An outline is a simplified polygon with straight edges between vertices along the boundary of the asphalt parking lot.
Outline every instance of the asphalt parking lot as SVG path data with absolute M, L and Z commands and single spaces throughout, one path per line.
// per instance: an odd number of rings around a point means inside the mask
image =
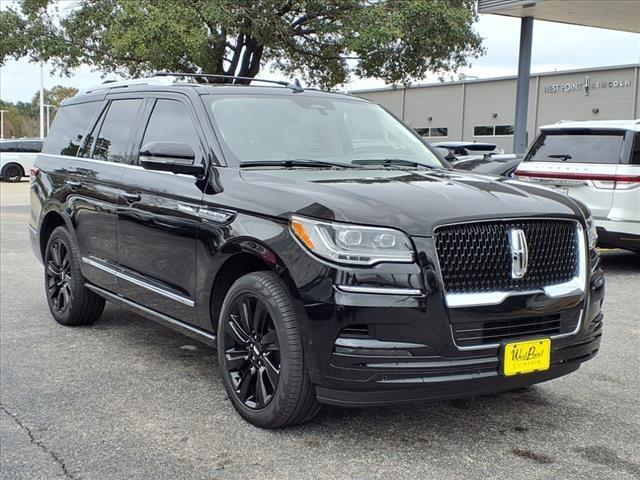
M 48 313 L 42 283 L 42 268 L 30 251 L 26 226 L 28 215 L 28 182 L 1 185 L 0 365 L 0 476 L 4 479 L 215 479 L 390 478 L 629 479 L 640 479 L 640 256 L 612 250 L 604 253 L 607 284 L 605 335 L 600 355 L 572 375 L 525 390 L 456 401 L 355 410 L 327 407 L 309 424 L 281 431 L 263 431 L 238 418 L 227 398 L 217 371 L 216 351 L 124 310 L 109 305 L 100 321 L 92 327 L 66 328 L 55 323 Z

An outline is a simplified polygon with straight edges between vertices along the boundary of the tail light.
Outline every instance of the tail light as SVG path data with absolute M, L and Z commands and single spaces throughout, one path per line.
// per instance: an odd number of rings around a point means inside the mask
M 38 167 L 31 167 L 30 170 L 30 175 L 34 177 L 37 176 L 40 170 Z
M 516 178 L 520 179 L 533 178 L 541 178 L 562 180 L 585 181 L 591 181 L 596 188 L 609 189 L 627 190 L 640 187 L 640 175 L 618 174 L 606 174 L 579 172 L 538 172 L 516 171 Z

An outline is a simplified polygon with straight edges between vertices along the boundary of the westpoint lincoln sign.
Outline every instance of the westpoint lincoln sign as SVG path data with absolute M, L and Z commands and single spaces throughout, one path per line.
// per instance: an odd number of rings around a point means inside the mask
M 576 82 L 568 82 L 551 84 L 544 87 L 544 93 L 548 93 L 552 94 L 557 93 L 570 93 L 581 92 L 588 97 L 592 90 L 608 88 L 620 88 L 631 87 L 633 81 L 629 79 L 623 79 L 599 81 L 592 81 L 589 75 L 587 75 L 584 81 Z

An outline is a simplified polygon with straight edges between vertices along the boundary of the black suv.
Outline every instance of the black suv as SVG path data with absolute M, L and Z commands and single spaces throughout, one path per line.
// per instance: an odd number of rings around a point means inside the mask
M 419 136 L 379 106 L 349 95 L 303 89 L 297 84 L 256 86 L 194 83 L 167 75 L 104 85 L 71 98 L 61 107 L 32 173 L 30 233 L 35 252 L 44 261 L 46 294 L 53 317 L 64 326 L 96 322 L 108 300 L 217 347 L 224 385 L 235 408 L 247 421 L 271 429 L 312 419 L 323 403 L 346 406 L 363 406 L 480 394 L 523 387 L 570 373 L 597 353 L 601 339 L 604 286 L 592 221 L 585 207 L 560 194 L 526 183 L 451 171 Z

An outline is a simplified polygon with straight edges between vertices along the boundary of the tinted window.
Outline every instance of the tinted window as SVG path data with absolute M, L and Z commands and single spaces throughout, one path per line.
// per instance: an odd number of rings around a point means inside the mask
M 17 152 L 18 150 L 18 142 L 14 142 L 8 141 L 10 142 L 0 142 L 0 151 L 3 152 Z
M 171 100 L 159 99 L 156 103 L 154 107 L 145 132 L 142 145 L 152 142 L 176 142 L 185 143 L 191 146 L 196 154 L 201 150 L 197 134 L 186 105 L 178 101 Z
M 19 149 L 19 151 L 23 152 L 36 153 L 40 152 L 42 148 L 42 142 L 40 141 L 26 141 L 24 142 L 20 142 Z
M 90 123 L 100 106 L 100 102 L 91 102 L 89 103 L 78 104 L 61 107 L 56 115 L 51 128 L 42 148 L 43 153 L 68 155 L 75 156 L 81 143 L 86 130 L 90 127 Z
M 430 136 L 433 137 L 447 137 L 448 135 L 448 128 L 446 127 L 436 127 L 430 129 Z
M 561 132 L 544 132 L 538 137 L 524 161 L 583 163 L 601 163 L 614 164 L 619 163 L 624 135 L 624 131 L 578 131 L 574 132 L 568 131 Z
M 493 134 L 493 126 L 475 126 L 474 129 L 474 136 L 492 136 Z
M 634 141 L 633 146 L 631 158 L 631 164 L 640 165 L 640 133 L 636 133 L 634 137 Z
M 126 162 L 130 144 L 129 141 L 131 134 L 142 100 L 138 99 L 113 100 L 107 110 L 106 115 L 96 139 L 92 157 L 99 160 L 122 163 Z
M 415 129 L 418 134 L 425 137 L 448 137 L 448 127 L 432 127 L 430 128 L 417 128 Z
M 514 133 L 514 127 L 510 125 L 497 125 L 495 128 L 495 135 L 513 135 Z

